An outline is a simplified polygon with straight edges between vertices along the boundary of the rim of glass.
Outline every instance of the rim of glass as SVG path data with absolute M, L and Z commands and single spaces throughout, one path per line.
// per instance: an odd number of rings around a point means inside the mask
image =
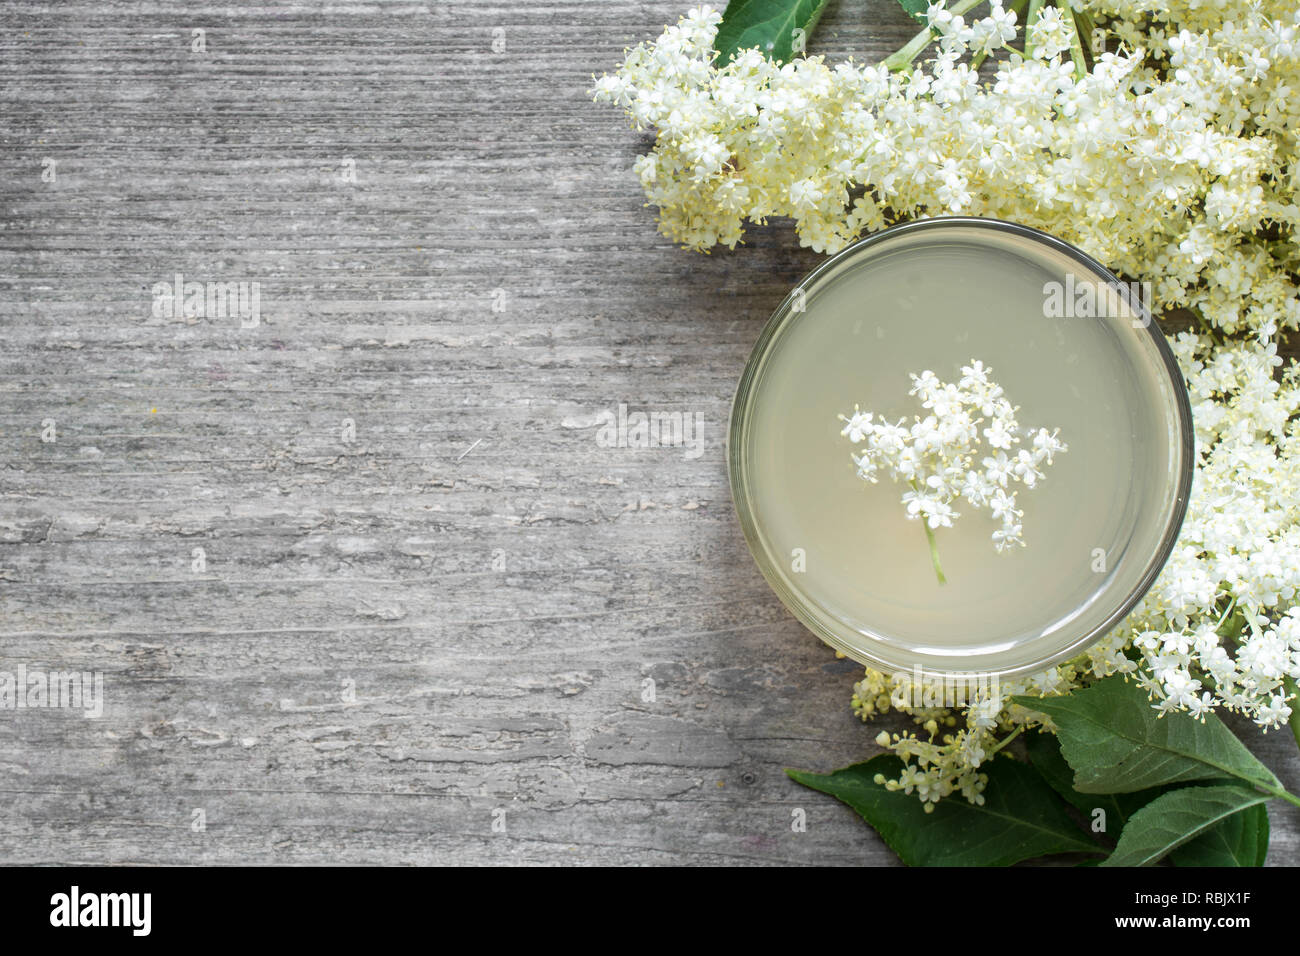
M 729 419 L 727 459 L 729 482 L 734 507 L 749 550 L 765 580 L 789 611 L 819 639 L 857 662 L 885 672 L 905 671 L 939 679 L 957 674 L 981 673 L 1005 679 L 1041 672 L 1072 657 L 1101 638 L 1128 615 L 1154 583 L 1176 544 L 1186 513 L 1196 463 L 1192 417 L 1186 385 L 1166 337 L 1144 303 L 1129 294 L 1129 287 L 1102 264 L 1072 245 L 1038 229 L 1003 220 L 961 216 L 942 216 L 900 223 L 860 239 L 832 255 L 806 274 L 781 302 L 764 325 L 743 370 L 734 395 Z M 1072 259 L 1115 288 L 1138 318 L 1142 319 L 1173 387 L 1180 436 L 1176 447 L 1181 457 L 1173 503 L 1159 546 L 1135 587 L 1109 616 L 1053 655 L 1034 662 L 997 670 L 948 670 L 932 667 L 906 668 L 855 646 L 851 647 L 823 625 L 804 596 L 788 586 L 773 569 L 759 535 L 757 523 L 751 511 L 742 460 L 744 428 L 758 370 L 774 338 L 797 313 L 789 308 L 798 290 L 808 291 L 823 275 L 865 247 L 887 242 L 896 237 L 938 227 L 982 229 L 1009 233 L 1035 241 Z

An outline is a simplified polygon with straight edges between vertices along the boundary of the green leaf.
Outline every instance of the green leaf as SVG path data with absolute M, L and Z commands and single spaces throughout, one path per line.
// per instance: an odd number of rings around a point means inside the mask
M 811 34 L 829 0 L 730 0 L 723 15 L 714 44 L 717 51 L 719 64 L 729 62 L 742 50 L 757 47 L 765 56 L 777 62 L 787 62 L 793 55 L 795 30 L 803 30 L 805 41 Z
M 928 25 L 928 19 L 927 12 L 930 4 L 930 0 L 898 0 L 900 5 L 906 13 L 924 25 Z
M 932 813 L 926 813 L 917 795 L 889 790 L 873 781 L 876 774 L 896 779 L 904 766 L 894 755 L 882 755 L 826 775 L 788 770 L 789 777 L 802 784 L 835 797 L 855 809 L 908 866 L 1005 866 L 1031 858 L 1060 853 L 1098 853 L 1103 852 L 1082 834 L 1054 792 L 1029 765 L 1004 757 L 994 758 L 980 769 L 989 776 L 983 807 L 971 804 L 958 793 L 939 801 Z
M 1154 788 L 1131 793 L 1116 794 L 1082 793 L 1073 787 L 1073 772 L 1061 753 L 1060 743 L 1053 734 L 1042 731 L 1025 735 L 1026 751 L 1033 766 L 1050 786 L 1068 802 L 1088 817 L 1091 825 L 1094 811 L 1099 808 L 1105 811 L 1105 832 L 1118 833 L 1134 813 L 1161 793 L 1163 788 Z
M 1270 831 L 1267 808 L 1261 803 L 1231 815 L 1201 835 L 1174 849 L 1169 855 L 1169 859 L 1174 865 L 1182 867 L 1214 866 L 1259 867 L 1264 865 L 1269 845 Z
M 1277 793 L 1282 785 L 1215 715 L 1206 715 L 1204 722 L 1177 711 L 1160 716 L 1138 685 L 1116 676 L 1065 696 L 1045 698 L 1016 696 L 1014 702 L 1049 715 L 1056 723 L 1063 756 L 1075 772 L 1074 788 L 1085 793 L 1128 793 L 1173 783 L 1232 777 Z
M 1262 804 L 1231 815 L 1200 836 L 1173 850 L 1169 858 L 1176 866 L 1262 866 L 1268 849 L 1269 827 L 1267 811 Z M 1059 743 L 1053 734 L 1038 731 L 1025 736 L 1026 749 L 1033 766 L 1059 794 L 1093 821 L 1097 807 L 1105 811 L 1106 832 L 1120 832 L 1132 815 L 1166 790 L 1162 787 L 1123 794 L 1084 794 L 1074 789 L 1072 784 L 1073 772 L 1061 754 Z M 1097 865 L 1096 861 L 1088 861 L 1085 865 Z
M 1103 862 L 1103 866 L 1140 866 L 1154 863 L 1176 848 L 1211 830 L 1234 814 L 1264 803 L 1269 797 L 1241 786 L 1186 786 L 1162 795 L 1135 813 L 1124 829 L 1113 853 Z

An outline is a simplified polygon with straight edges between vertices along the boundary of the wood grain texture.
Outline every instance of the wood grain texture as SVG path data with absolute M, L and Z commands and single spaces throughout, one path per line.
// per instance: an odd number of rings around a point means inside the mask
M 234 4 L 6 0 L 0 12 L 0 438 L 0 666 L 104 671 L 108 709 L 100 721 L 49 709 L 0 714 L 0 861 L 12 863 L 515 863 L 892 864 L 892 854 L 847 808 L 788 782 L 783 766 L 825 770 L 877 752 L 846 704 L 858 667 L 836 659 L 785 612 L 755 570 L 733 516 L 724 470 L 725 421 L 734 384 L 764 319 L 816 259 L 783 224 L 752 232 L 747 248 L 704 257 L 679 250 L 658 235 L 630 166 L 647 141 L 585 93 L 592 77 L 685 10 L 684 2 Z M 596 416 L 618 404 L 702 415 L 704 454 L 599 447 Z M 180 273 L 195 281 L 258 281 L 262 322 L 153 316 L 151 287 Z M 879 59 L 912 33 L 910 21 L 887 0 L 833 5 L 816 36 L 819 51 Z M 1283 733 L 1254 744 L 1290 786 L 1300 784 L 1300 761 Z M 1275 863 L 1297 860 L 1297 813 L 1272 807 Z M 808 832 L 791 832 L 792 809 L 806 809 Z M 206 53 L 191 52 L 192 29 L 205 29 Z

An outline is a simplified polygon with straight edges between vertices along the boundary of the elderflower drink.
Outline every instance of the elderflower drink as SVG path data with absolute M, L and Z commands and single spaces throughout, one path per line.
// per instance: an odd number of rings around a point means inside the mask
M 862 663 L 894 673 L 1022 675 L 1068 660 L 1117 625 L 1152 583 L 1172 549 L 1185 510 L 1193 466 L 1191 419 L 1185 388 L 1164 338 L 1137 293 L 1076 249 L 1034 230 L 986 219 L 944 218 L 908 223 L 867 238 L 828 260 L 800 284 L 768 323 L 744 372 L 732 411 L 728 456 L 733 494 L 745 536 L 765 577 L 787 606 L 820 638 Z

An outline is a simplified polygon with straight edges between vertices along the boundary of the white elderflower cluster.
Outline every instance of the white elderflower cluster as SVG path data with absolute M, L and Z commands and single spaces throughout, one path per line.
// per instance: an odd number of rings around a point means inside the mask
M 1036 715 L 1008 702 L 1013 695 L 1042 696 L 1062 692 L 1078 685 L 1075 665 L 1067 665 L 1028 679 L 1000 681 L 994 697 L 992 689 L 976 696 L 969 706 L 961 709 L 916 706 L 917 693 L 909 674 L 888 675 L 868 668 L 863 679 L 854 686 L 853 709 L 864 721 L 895 711 L 908 714 L 920 728 L 919 732 L 896 733 L 880 732 L 875 743 L 893 751 L 906 765 L 898 780 L 881 780 L 890 789 L 917 795 L 929 812 L 941 798 L 957 793 L 974 804 L 984 804 L 983 791 L 988 779 L 979 769 L 1031 723 Z
M 1183 334 L 1174 343 L 1188 383 L 1196 426 L 1199 455 L 1196 486 L 1178 543 L 1159 579 L 1123 626 L 1143 658 L 1141 678 L 1162 709 L 1204 713 L 1220 707 L 1245 714 L 1265 729 L 1284 723 L 1293 715 L 1286 679 L 1300 679 L 1300 433 L 1300 376 L 1294 364 L 1278 379 L 1272 375 L 1280 364 L 1275 345 L 1250 342 L 1215 345 L 1209 337 Z
M 1300 720 L 1300 373 L 1278 356 L 1278 335 L 1300 328 L 1300 202 L 1300 10 L 1292 0 L 1071 0 L 1101 26 L 1106 46 L 1095 48 L 1087 70 L 1073 18 L 1054 6 L 1040 7 L 1023 29 L 999 1 L 975 18 L 971 0 L 932 4 L 927 15 L 939 42 L 923 36 L 884 64 L 829 63 L 815 55 L 776 65 L 751 49 L 725 64 L 713 62 L 719 13 L 703 6 L 654 41 L 632 48 L 616 73 L 597 80 L 595 98 L 624 107 L 635 126 L 657 130 L 655 146 L 635 167 L 664 234 L 694 250 L 739 243 L 746 225 L 789 216 L 803 245 L 828 253 L 896 221 L 952 213 L 1004 218 L 1037 227 L 1075 244 L 1120 274 L 1151 282 L 1153 311 L 1189 310 L 1207 334 L 1181 334 L 1174 346 L 1189 389 L 1197 432 L 1197 472 L 1180 540 L 1156 583 L 1124 623 L 1078 658 L 1026 681 L 1003 681 L 1000 697 L 956 710 L 913 709 L 893 678 L 870 670 L 855 688 L 854 709 L 865 719 L 894 708 L 911 714 L 921 729 L 881 740 L 908 765 L 895 786 L 930 804 L 954 792 L 979 803 L 982 762 L 1028 725 L 1052 726 L 1046 716 L 1006 702 L 1012 694 L 1059 694 L 1113 673 L 1133 675 L 1161 710 L 1236 711 L 1267 730 Z M 990 75 L 981 76 L 962 57 L 996 51 L 1019 35 L 1021 51 L 1005 51 Z
M 1000 4 L 994 3 L 988 16 L 976 20 L 968 26 L 963 16 L 946 8 L 943 2 L 930 3 L 927 12 L 927 20 L 930 26 L 941 35 L 941 48 L 950 51 L 964 51 L 968 49 L 987 55 L 1004 46 L 1015 38 L 1017 14 L 1013 11 L 1004 10 Z
M 657 130 L 656 146 L 635 167 L 665 235 L 695 250 L 739 243 L 747 223 L 789 216 L 803 245 L 828 253 L 897 220 L 953 213 L 1004 218 L 1038 227 L 1078 246 L 1117 272 L 1151 282 L 1156 309 L 1189 308 L 1217 327 L 1266 334 L 1300 325 L 1300 300 L 1293 278 L 1300 264 L 1294 231 L 1300 215 L 1294 192 L 1300 180 L 1300 9 L 1290 0 L 1072 0 L 1104 26 L 1105 47 L 1087 73 L 1074 63 L 1075 26 L 1057 7 L 1046 6 L 1024 30 L 998 1 L 969 23 L 948 4 L 932 4 L 928 18 L 943 38 L 907 71 L 808 56 L 777 65 L 754 49 L 715 64 L 713 45 L 721 15 L 709 6 L 696 9 L 654 41 L 630 49 L 618 71 L 595 81 L 595 98 L 624 108 L 636 128 Z M 1019 34 L 1025 49 L 1005 54 L 987 80 L 960 58 L 995 49 Z
M 909 518 L 923 520 L 939 582 L 945 582 L 935 548 L 933 529 L 951 526 L 960 515 L 952 506 L 960 498 L 976 509 L 987 509 L 1000 526 L 991 535 L 997 552 L 1023 543 L 1022 511 L 1016 508 L 1015 482 L 1032 489 L 1044 476 L 1043 468 L 1068 449 L 1058 432 L 1041 428 L 1026 435 L 1030 448 L 1020 447 L 1023 435 L 1015 414 L 1018 410 L 1005 396 L 1004 389 L 989 378 L 990 369 L 974 358 L 956 383 L 944 383 L 930 369 L 910 376 L 913 385 L 908 395 L 917 395 L 929 415 L 915 416 L 909 428 L 903 419 L 894 424 L 856 407 L 852 416 L 839 416 L 845 424 L 841 433 L 856 445 L 866 443 L 862 453 L 852 456 L 861 478 L 874 484 L 882 467 L 891 479 L 908 487 L 901 497 Z

